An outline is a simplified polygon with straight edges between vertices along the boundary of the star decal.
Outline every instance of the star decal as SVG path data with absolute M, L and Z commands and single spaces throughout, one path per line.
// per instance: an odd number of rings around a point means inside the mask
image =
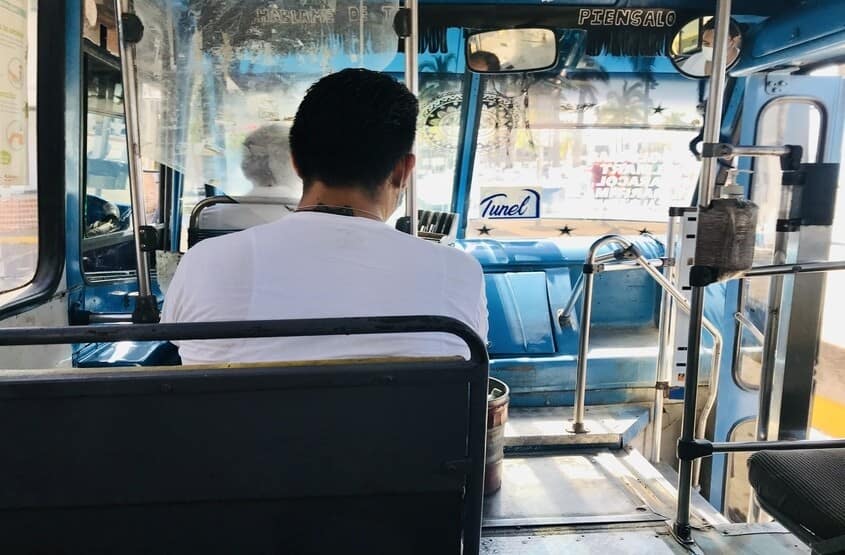
M 661 105 L 659 103 L 657 106 L 653 108 L 653 113 L 656 114 L 660 114 L 664 112 L 666 108 Z
M 575 230 L 575 228 L 571 228 L 567 225 L 566 225 L 562 228 L 558 228 L 560 235 L 566 235 L 571 236 L 573 231 Z
M 494 228 L 488 228 L 485 223 L 481 228 L 476 229 L 480 235 L 490 235 L 490 231 L 494 230 L 492 229 Z
M 652 234 L 650 233 L 652 232 L 645 227 L 640 230 L 639 229 L 639 234 L 641 235 L 645 235 Z

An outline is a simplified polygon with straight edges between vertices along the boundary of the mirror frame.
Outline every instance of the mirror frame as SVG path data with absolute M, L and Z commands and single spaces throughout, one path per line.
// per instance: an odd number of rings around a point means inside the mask
M 686 77 L 697 80 L 708 79 L 711 75 L 695 75 L 688 72 L 684 71 L 677 61 L 671 50 L 671 45 L 681 30 L 691 23 L 709 15 L 702 15 L 689 20 L 679 27 L 677 32 L 673 35 L 667 46 L 666 54 L 673 66 L 679 73 Z M 730 25 L 737 30 L 740 41 L 740 47 L 737 55 L 735 59 L 727 64 L 726 71 L 729 71 L 736 66 L 742 56 L 743 47 L 746 38 L 743 29 L 735 19 L 731 16 L 730 21 Z
M 465 37 L 464 57 L 465 65 L 465 69 L 470 72 L 482 75 L 499 75 L 529 73 L 547 71 L 557 66 L 560 62 L 560 38 L 553 28 L 544 26 L 533 25 L 522 27 L 512 27 L 485 29 L 480 29 L 469 32 Z M 470 54 L 470 39 L 474 36 L 481 34 L 499 31 L 522 30 L 543 30 L 551 32 L 554 37 L 554 43 L 555 51 L 552 63 L 546 66 L 522 70 L 477 71 L 470 67 L 468 61 Z

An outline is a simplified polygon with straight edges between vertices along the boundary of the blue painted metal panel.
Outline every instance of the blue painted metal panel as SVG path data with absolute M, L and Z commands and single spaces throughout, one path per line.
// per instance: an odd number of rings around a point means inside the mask
M 457 155 L 452 198 L 452 212 L 459 214 L 457 237 L 461 239 L 465 237 L 467 217 L 469 210 L 472 170 L 475 158 L 475 140 L 480 119 L 480 113 L 479 96 L 481 92 L 482 77 L 478 74 L 471 74 L 466 78 L 470 81 L 465 87 L 466 91 L 463 111 L 465 115 L 461 120 L 459 148 Z
M 177 348 L 169 342 L 126 342 L 110 343 L 86 344 L 74 353 L 74 367 L 109 367 L 130 366 L 175 365 L 180 363 Z
M 765 23 L 750 45 L 750 51 L 752 58 L 761 58 L 788 49 L 792 49 L 792 58 L 811 42 L 820 40 L 842 32 L 842 21 L 845 21 L 845 5 L 839 0 L 829 0 L 825 2 L 818 2 L 816 6 L 802 10 L 797 14 L 792 14 L 788 17 L 773 18 Z
M 504 241 L 489 239 L 468 239 L 457 242 L 458 247 L 473 255 L 487 272 L 498 271 L 511 271 L 520 267 L 555 267 L 572 265 L 579 267 L 583 264 L 588 250 L 597 237 L 576 237 L 574 238 L 525 240 L 516 239 Z M 661 243 L 647 236 L 628 237 L 643 253 L 648 258 L 656 258 L 663 255 L 664 249 Z M 611 247 L 601 249 L 600 253 L 611 252 Z
M 555 350 L 552 334 L 545 274 L 540 272 L 490 274 L 485 276 L 489 318 L 491 323 L 495 323 L 488 332 L 489 351 L 492 356 L 522 354 L 553 354 Z
M 81 23 L 82 9 L 80 0 L 67 0 L 65 31 L 65 73 L 66 77 L 65 86 L 66 107 L 65 120 L 66 131 L 65 142 L 65 157 L 66 201 L 65 205 L 66 241 L 66 280 L 72 303 L 83 282 L 80 264 L 82 207 L 80 203 L 80 185 L 82 178 L 82 154 L 81 139 L 85 120 L 82 116 L 82 61 L 81 44 L 82 28 Z
M 500 241 L 485 239 L 459 241 L 459 246 L 478 260 L 486 273 L 491 347 L 491 373 L 510 384 L 514 406 L 570 405 L 573 400 L 578 334 L 577 326 L 561 327 L 556 317 L 557 310 L 564 307 L 580 274 L 588 248 L 595 238 Z M 656 375 L 656 329 L 659 294 L 656 284 L 641 270 L 599 274 L 596 285 L 594 303 L 594 334 L 627 339 L 623 345 L 615 347 L 606 340 L 598 348 L 595 340 L 588 365 L 588 403 L 618 403 L 651 399 Z M 663 245 L 648 237 L 632 238 L 648 258 L 659 258 L 663 253 Z M 526 339 L 526 321 L 538 333 L 536 345 Z M 710 363 L 706 352 L 703 365 L 704 383 L 709 372 Z M 576 320 L 580 310 L 580 302 L 574 314 Z
M 558 310 L 562 310 L 566 305 L 572 293 L 573 283 L 570 268 L 550 268 L 545 271 L 547 283 L 548 299 L 555 341 L 558 353 L 573 353 L 577 352 L 578 335 L 571 325 L 561 326 L 557 316 Z
M 659 286 L 643 271 L 633 270 L 629 271 L 601 273 L 596 276 L 594 283 L 594 291 L 592 321 L 594 326 L 623 327 L 651 325 L 656 327 L 659 308 Z M 579 316 L 582 309 L 582 303 L 578 302 L 576 309 Z M 573 272 L 573 279 L 577 279 L 581 272 Z
M 748 39 L 744 47 L 745 52 L 733 73 L 748 75 L 768 67 L 794 63 L 796 59 L 803 61 L 825 59 L 833 60 L 845 53 L 845 30 L 841 24 L 845 19 L 845 4 L 839 0 L 814 0 L 762 23 Z

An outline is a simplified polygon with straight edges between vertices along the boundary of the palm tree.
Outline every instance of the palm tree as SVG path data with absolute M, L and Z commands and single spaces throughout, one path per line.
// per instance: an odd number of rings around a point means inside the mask
M 446 75 L 454 73 L 457 69 L 456 56 L 453 52 L 443 55 L 436 55 L 429 59 L 419 64 L 419 71 L 422 75 L 421 81 L 424 81 L 420 92 L 420 96 L 436 96 L 450 80 L 442 78 Z
M 419 64 L 419 70 L 420 72 L 428 70 L 434 73 L 447 73 L 457 71 L 457 63 L 454 68 L 449 67 L 456 59 L 456 55 L 453 53 L 449 53 L 444 55 L 436 55 L 431 59 L 425 61 Z
M 594 58 L 584 57 L 579 64 L 580 68 L 566 73 L 561 80 L 560 85 L 562 91 L 578 91 L 578 102 L 576 107 L 577 117 L 577 130 L 574 134 L 573 143 L 571 150 L 573 166 L 580 166 L 581 162 L 582 146 L 581 131 L 584 121 L 584 115 L 587 110 L 598 104 L 599 98 L 596 83 L 608 83 L 609 75 L 605 68 L 596 62 Z M 553 156 L 558 156 L 559 148 L 559 136 L 556 135 L 553 147 Z
M 654 89 L 659 85 L 654 75 L 655 56 L 637 56 L 629 58 L 634 74 L 640 79 L 644 86 L 643 105 L 643 110 L 644 118 L 643 123 L 648 124 L 648 118 L 651 113 L 652 105 L 650 95 L 650 91 Z
M 606 103 L 599 108 L 599 122 L 607 124 L 641 124 L 648 119 L 648 111 L 646 107 L 646 94 L 643 82 L 638 82 L 631 84 L 625 79 L 621 92 L 613 91 L 608 94 Z

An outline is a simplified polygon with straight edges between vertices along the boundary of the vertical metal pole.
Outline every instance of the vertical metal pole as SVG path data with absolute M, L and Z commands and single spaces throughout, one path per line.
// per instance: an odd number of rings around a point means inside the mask
M 624 248 L 629 248 L 631 243 L 619 235 L 607 235 L 596 240 L 590 247 L 588 251 L 582 275 L 583 281 L 583 288 L 582 309 L 580 321 L 578 356 L 577 360 L 573 424 L 569 431 L 576 433 L 584 433 L 588 432 L 584 424 L 585 410 L 586 380 L 592 305 L 593 289 L 597 257 L 596 253 L 604 245 L 614 243 L 620 245 Z
M 151 292 L 149 261 L 148 253 L 141 249 L 141 228 L 146 225 L 146 214 L 142 184 L 138 100 L 139 100 L 135 58 L 135 46 L 126 42 L 123 20 L 124 15 L 132 13 L 131 0 L 115 0 L 115 10 L 118 32 L 122 79 L 124 86 L 124 107 L 125 111 L 128 151 L 129 179 L 133 228 L 137 267 L 137 275 L 139 294 L 133 319 L 146 322 L 158 320 L 157 307 Z
M 770 431 L 771 409 L 776 361 L 776 357 L 780 335 L 781 311 L 783 300 L 785 275 L 775 275 L 770 279 L 767 316 L 764 336 L 761 366 L 758 415 L 756 437 L 760 442 L 769 439 Z M 773 264 L 785 264 L 787 260 L 787 252 L 789 245 L 790 231 L 777 231 L 773 251 Z M 783 220 L 788 219 L 791 211 L 792 197 L 792 187 L 782 187 L 780 201 L 778 219 Z
M 758 410 L 756 430 L 756 440 L 765 442 L 771 436 L 778 438 L 779 406 L 773 417 L 773 403 L 781 404 L 781 395 L 775 395 L 776 391 L 782 392 L 782 381 L 776 389 L 775 384 L 778 363 L 777 356 L 782 339 L 781 320 L 788 319 L 789 307 L 784 315 L 783 304 L 786 275 L 775 275 L 770 278 L 767 313 L 764 331 L 758 398 Z M 772 264 L 785 264 L 790 257 L 794 263 L 796 256 L 789 257 L 790 231 L 777 231 L 773 248 Z M 780 200 L 778 214 L 778 220 L 787 220 L 790 216 L 793 198 L 792 187 L 780 186 Z M 746 521 L 751 524 L 761 521 L 761 508 L 753 491 L 749 492 L 749 503 Z
M 674 300 L 667 290 L 663 288 L 661 299 L 661 312 L 659 322 L 659 337 L 653 420 L 651 455 L 651 462 L 656 463 L 660 462 L 661 454 L 663 410 L 664 406 L 664 384 L 668 387 L 670 371 L 674 351 L 672 341 L 674 334 Z M 664 275 L 670 283 L 675 284 L 675 271 L 677 220 L 676 216 L 670 214 L 667 228 L 666 243 L 666 254 L 667 264 L 664 264 Z
M 574 419 L 571 431 L 575 433 L 584 433 L 588 432 L 584 424 L 585 412 L 586 378 L 592 305 L 594 279 L 595 275 L 592 268 L 587 272 L 585 267 L 582 304 L 579 335 L 579 353 L 577 361 L 574 408 Z M 591 265 L 593 256 L 588 257 Z
M 418 0 L 405 0 L 405 7 L 409 10 L 411 23 L 410 36 L 405 38 L 404 48 L 405 52 L 405 83 L 412 94 L 418 95 L 419 88 L 418 83 L 418 64 L 419 30 Z M 406 214 L 410 219 L 410 231 L 412 235 L 418 235 L 418 216 L 416 186 L 416 168 L 410 176 L 405 198 Z
M 726 73 L 726 56 L 730 22 L 731 0 L 717 0 L 716 12 L 714 56 L 710 78 L 709 96 L 707 102 L 705 125 L 703 137 L 705 143 L 719 143 Z M 695 438 L 695 433 L 699 364 L 705 291 L 705 287 L 693 287 L 691 293 L 691 308 L 687 358 L 687 370 L 684 397 L 684 405 L 681 436 L 678 442 L 690 442 Z M 690 524 L 690 516 L 692 473 L 692 460 L 680 460 L 679 467 L 678 500 L 676 520 L 674 524 L 674 533 L 679 540 L 685 543 L 693 543 Z M 707 207 L 711 201 L 717 166 L 717 158 L 703 157 L 702 173 L 698 191 L 698 199 L 700 207 Z

